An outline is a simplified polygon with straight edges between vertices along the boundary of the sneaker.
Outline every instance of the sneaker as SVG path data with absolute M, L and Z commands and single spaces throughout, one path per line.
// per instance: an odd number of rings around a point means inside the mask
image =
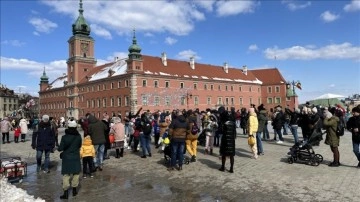
M 91 174 L 90 177 L 91 178 L 95 177 Z
M 44 170 L 43 173 L 50 173 L 50 170 Z
M 283 144 L 283 141 L 280 140 L 275 143 L 279 144 Z
M 88 177 L 85 175 L 84 174 L 83 179 L 86 179 Z

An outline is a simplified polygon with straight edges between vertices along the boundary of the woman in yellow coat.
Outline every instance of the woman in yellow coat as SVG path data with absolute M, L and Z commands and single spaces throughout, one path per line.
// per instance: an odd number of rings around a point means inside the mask
M 247 128 L 248 134 L 248 138 L 253 138 L 254 140 L 251 145 L 250 143 L 249 145 L 251 149 L 253 154 L 253 158 L 256 159 L 258 158 L 257 150 L 256 139 L 256 134 L 258 130 L 258 122 L 257 115 L 254 108 L 250 108 L 249 111 L 249 115 Z

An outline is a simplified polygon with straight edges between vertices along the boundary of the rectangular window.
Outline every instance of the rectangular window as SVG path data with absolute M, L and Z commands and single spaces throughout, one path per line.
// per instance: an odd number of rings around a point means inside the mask
M 130 104 L 130 100 L 129 96 L 126 96 L 125 99 L 125 106 L 129 106 Z
M 274 103 L 273 102 L 273 98 L 269 97 L 267 99 L 267 103 L 270 104 Z
M 148 104 L 148 97 L 145 95 L 140 96 L 142 97 L 142 104 L 143 106 L 147 106 Z
M 165 81 L 165 88 L 169 88 L 170 86 L 170 82 L 169 81 Z
M 242 90 L 242 86 L 240 84 L 239 89 L 240 93 Z
M 159 106 L 160 104 L 160 97 L 159 96 L 155 96 L 154 99 L 154 104 L 155 106 Z
M 286 97 L 286 101 L 291 101 L 291 98 L 290 97 Z
M 180 103 L 181 105 L 185 105 L 186 104 L 185 100 L 186 100 L 185 96 L 181 96 L 180 99 Z
M 261 103 L 261 98 L 258 98 L 258 105 L 262 104 Z
M 158 81 L 156 79 L 154 82 L 154 87 L 157 88 L 158 88 Z
M 97 91 L 100 91 L 101 86 L 99 84 L 97 87 Z
M 87 108 L 90 108 L 90 100 L 87 100 Z M 58 107 L 59 109 L 59 106 Z
M 211 91 L 212 90 L 214 90 L 214 85 L 212 83 L 210 86 Z
M 119 96 L 117 100 L 118 100 L 117 106 L 118 105 L 119 107 L 122 106 L 122 98 L 120 97 Z
M 99 98 L 97 101 L 97 107 L 100 108 L 101 104 L 101 100 Z
M 225 105 L 229 105 L 229 98 L 227 96 L 225 99 Z
M 221 85 L 218 85 L 218 90 L 221 91 Z
M 253 104 L 253 99 L 251 98 L 249 98 L 249 101 L 250 105 Z
M 231 105 L 234 105 L 234 98 L 232 96 L 230 99 Z
M 125 82 L 125 86 L 128 87 L 129 87 L 129 80 L 126 80 Z
M 272 93 L 272 87 L 270 85 L 267 89 L 268 93 Z
M 228 91 L 228 87 L 229 86 L 225 85 L 225 91 Z
M 211 97 L 207 97 L 207 105 L 211 105 Z
M 196 107 L 199 103 L 199 99 L 196 95 L 194 98 L 194 104 Z
M 259 86 L 258 88 L 258 92 L 260 93 L 261 92 L 261 88 Z
M 106 84 L 103 84 L 103 90 L 106 90 Z
M 113 107 L 115 102 L 115 100 L 112 96 L 111 98 L 111 107 Z
M 275 99 L 275 103 L 280 104 L 281 102 L 281 98 L 280 97 L 276 97 Z
M 146 87 L 147 85 L 147 80 L 142 80 L 142 87 Z
M 223 104 L 222 101 L 222 97 L 218 97 L 218 101 L 217 104 L 219 105 Z
M 275 87 L 275 92 L 278 93 L 280 92 L 280 87 L 278 86 Z
M 92 108 L 95 108 L 95 100 L 90 101 L 92 102 Z
M 249 87 L 249 92 L 252 92 L 252 86 Z
M 121 81 L 118 81 L 118 88 L 121 88 Z
M 233 85 L 232 87 L 231 85 L 231 91 L 235 90 L 234 89 Z
M 184 87 L 184 83 L 182 81 L 180 84 L 180 88 L 183 89 Z
M 103 107 L 106 107 L 106 103 L 107 101 L 105 97 L 103 100 Z
M 111 85 L 111 89 L 114 89 L 114 83 L 112 81 Z
M 193 86 L 194 90 L 198 89 L 197 88 L 197 83 L 194 83 Z
M 207 84 L 204 84 L 204 90 L 207 90 Z

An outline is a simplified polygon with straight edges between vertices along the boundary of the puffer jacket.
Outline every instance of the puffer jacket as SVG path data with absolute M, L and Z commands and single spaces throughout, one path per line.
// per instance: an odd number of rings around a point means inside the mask
M 171 125 L 170 123 L 169 129 L 170 137 L 171 141 L 176 142 L 185 142 L 186 136 L 189 129 L 189 123 L 188 123 L 183 115 L 179 115 L 181 116 L 177 116 L 174 120 L 173 118 Z
M 258 121 L 256 113 L 253 113 L 253 112 L 249 114 L 248 125 L 248 133 L 251 135 L 257 134 L 256 133 L 258 130 Z
M 354 116 L 350 117 L 346 125 L 347 127 L 347 131 L 348 129 L 351 133 L 352 131 L 352 141 L 355 143 L 360 143 L 360 116 Z M 353 131 L 355 130 L 353 129 L 358 128 L 358 132 Z
M 111 128 L 109 133 L 112 134 L 114 134 L 115 138 L 115 142 L 117 142 L 124 141 L 125 139 L 125 128 L 124 124 L 123 124 L 120 122 L 115 122 L 115 123 Z
M 88 131 L 94 145 L 106 144 L 105 134 L 105 131 L 109 130 L 108 129 L 108 128 L 103 122 L 99 120 L 95 117 L 93 115 L 89 115 L 88 120 L 89 120 Z
M 28 128 L 26 119 L 21 119 L 19 123 L 19 125 L 21 129 L 21 134 L 27 134 L 28 132 Z
M 83 141 L 83 143 L 80 150 L 80 156 L 81 158 L 90 156 L 95 157 L 95 149 L 91 139 L 90 136 L 86 136 Z

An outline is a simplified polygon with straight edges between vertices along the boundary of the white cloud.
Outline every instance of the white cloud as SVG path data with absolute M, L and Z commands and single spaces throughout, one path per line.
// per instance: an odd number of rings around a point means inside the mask
M 196 61 L 197 60 L 201 60 L 201 57 L 197 55 L 197 53 L 189 49 L 190 50 L 185 50 L 178 53 L 176 57 L 177 59 L 184 60 L 189 60 L 190 57 L 194 57 Z
M 318 48 L 311 46 L 295 46 L 288 48 L 280 49 L 277 47 L 271 48 L 267 48 L 264 52 L 267 59 L 289 60 L 291 59 L 298 60 L 303 60 L 326 59 L 351 59 L 356 61 L 360 61 L 360 46 L 354 46 L 350 43 L 345 42 L 341 44 L 333 44 L 326 46 Z
M 120 34 L 125 34 L 134 28 L 138 31 L 143 31 L 147 33 L 155 33 L 168 32 L 175 35 L 186 35 L 194 29 L 194 22 L 205 20 L 205 15 L 190 2 L 186 1 L 87 1 L 83 3 L 84 12 L 84 16 L 87 21 L 102 27 L 107 30 Z M 73 17 L 74 21 L 78 16 L 77 6 L 78 4 L 73 1 L 50 1 L 44 0 L 43 3 L 51 7 L 56 12 L 65 14 Z
M 211 12 L 213 11 L 213 7 L 215 2 L 217 1 L 215 0 L 209 0 L 203 1 L 205 0 L 200 0 L 198 1 L 194 1 L 195 4 L 200 7 L 205 9 L 206 11 Z
M 59 26 L 55 23 L 51 21 L 44 18 L 32 17 L 29 21 L 30 24 L 34 26 L 37 34 L 33 33 L 36 35 L 40 33 L 49 33 Z
M 295 3 L 295 1 L 293 0 L 283 0 L 282 3 L 282 4 L 286 4 L 286 6 L 287 6 L 289 10 L 294 11 L 301 9 L 307 8 L 307 7 L 311 6 L 311 2 L 309 1 L 305 3 L 299 4 L 301 3 Z
M 249 46 L 248 50 L 250 51 L 254 51 L 258 50 L 258 48 L 256 44 L 253 44 Z
M 175 44 L 177 41 L 176 39 L 170 37 L 166 37 L 165 42 L 166 44 L 171 45 Z
M 347 12 L 360 11 L 360 1 L 358 0 L 351 0 L 353 1 L 349 4 L 346 4 L 343 9 Z
M 5 45 L 9 45 L 17 47 L 21 47 L 25 45 L 25 42 L 22 42 L 18 40 L 5 40 L 0 42 L 2 43 L 0 44 Z
M 151 37 L 155 36 L 151 33 L 148 32 L 143 35 L 146 37 Z
M 216 11 L 217 15 L 222 17 L 225 16 L 236 15 L 242 13 L 252 13 L 257 5 L 254 1 L 217 1 L 216 4 Z
M 329 86 L 330 88 L 334 88 L 335 86 L 335 84 L 330 84 Z
M 331 13 L 330 11 L 327 11 L 323 12 L 320 16 L 320 18 L 325 22 L 331 22 L 336 20 L 341 16 Z
M 112 39 L 112 36 L 110 32 L 106 29 L 105 29 L 102 27 L 96 24 L 91 24 L 91 32 L 92 30 L 94 34 L 102 37 L 106 39 Z

